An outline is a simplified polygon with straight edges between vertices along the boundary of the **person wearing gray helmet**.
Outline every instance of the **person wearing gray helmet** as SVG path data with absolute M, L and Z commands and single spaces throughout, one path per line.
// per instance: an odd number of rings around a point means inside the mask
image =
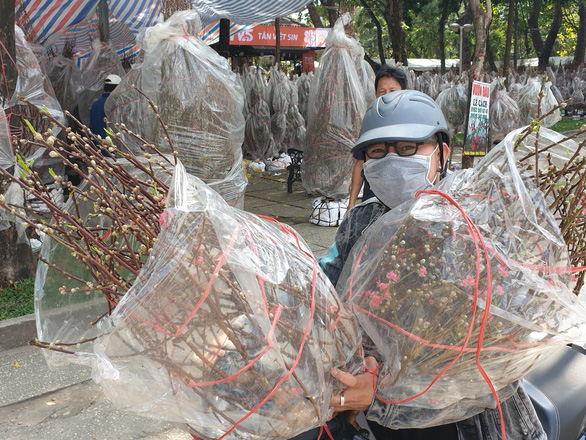
M 319 263 L 335 286 L 353 246 L 365 231 L 385 213 L 403 203 L 413 199 L 417 191 L 431 188 L 446 175 L 449 152 L 449 140 L 447 126 L 441 110 L 434 100 L 420 92 L 408 90 L 395 92 L 378 97 L 365 114 L 359 138 L 353 150 L 362 150 L 368 159 L 364 165 L 364 174 L 376 197 L 357 205 L 348 212 L 336 234 L 335 242 Z M 377 440 L 417 440 L 421 439 L 478 440 L 501 439 L 501 419 L 492 394 L 467 402 L 485 410 L 471 417 L 457 403 L 441 409 L 431 409 L 389 404 L 375 398 L 373 373 L 380 362 L 373 356 L 367 356 L 366 363 L 369 372 L 355 376 L 337 369 L 332 369 L 331 374 L 345 386 L 344 391 L 333 395 L 330 404 L 336 413 L 345 412 L 351 424 L 359 410 L 364 412 L 368 423 Z M 499 396 L 507 438 L 518 440 L 546 440 L 546 435 L 530 400 L 518 381 L 499 390 Z M 417 428 L 399 429 L 408 419 L 421 421 Z M 366 355 L 370 354 L 366 343 Z

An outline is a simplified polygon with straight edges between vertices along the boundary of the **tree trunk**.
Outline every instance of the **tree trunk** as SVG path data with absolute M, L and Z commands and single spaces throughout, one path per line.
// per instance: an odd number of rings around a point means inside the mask
M 11 222 L 9 228 L 0 231 L 0 287 L 20 279 L 29 278 L 34 276 L 36 264 L 29 243 L 17 243 L 18 234 L 15 225 Z M 7 101 L 14 91 L 17 79 L 17 69 L 12 60 L 16 62 L 14 29 L 15 23 L 15 0 L 3 0 L 0 4 L 0 39 L 8 52 L 8 55 L 0 46 L 2 65 L 0 73 L 0 105 Z M 4 194 L 8 183 L 0 175 L 0 194 Z
M 275 55 L 275 60 L 274 58 L 275 63 L 278 67 L 280 69 L 281 54 L 280 33 L 280 19 L 278 18 L 274 20 L 275 28 L 275 36 L 276 40 Z
M 336 4 L 336 0 L 326 0 L 325 5 L 326 3 L 327 12 L 328 14 L 328 18 L 330 22 L 330 27 L 333 27 L 335 23 L 339 17 L 338 10 L 338 8 Z
M 540 12 L 541 4 L 541 0 L 533 0 L 532 8 L 529 16 L 527 21 L 529 34 L 536 54 L 538 56 L 542 53 L 543 47 L 543 43 L 539 29 L 538 20 Z
M 377 31 L 377 43 L 380 61 L 381 66 L 386 64 L 384 49 L 382 38 L 382 27 L 379 21 L 366 1 L 367 0 L 359 0 L 367 12 L 375 26 Z
M 577 34 L 577 38 L 574 56 L 573 63 L 574 68 L 578 68 L 584 62 L 586 50 L 586 4 L 582 3 L 579 8 L 579 26 Z
M 98 7 L 98 20 L 99 20 L 98 24 L 100 39 L 103 43 L 108 43 L 110 40 L 109 17 L 108 9 L 108 5 L 106 0 L 100 0 Z
M 502 76 L 507 77 L 510 66 L 511 51 L 512 41 L 513 27 L 516 11 L 516 0 L 510 0 L 509 3 L 508 19 L 507 24 L 505 51 L 503 64 Z
M 220 19 L 219 37 L 219 41 L 216 47 L 217 52 L 222 56 L 227 59 L 230 55 L 230 49 L 229 45 L 230 41 L 230 19 Z
M 544 72 L 547 67 L 549 63 L 549 59 L 553 50 L 554 45 L 557 38 L 562 21 L 562 13 L 561 0 L 556 0 L 554 4 L 554 18 L 551 27 L 544 44 L 543 45 L 541 53 L 539 55 L 539 66 L 538 68 L 540 72 Z
M 486 59 L 489 65 L 492 72 L 497 72 L 497 67 L 494 59 L 494 55 L 491 48 L 490 41 L 487 37 L 486 44 Z
M 310 2 L 306 7 L 307 9 L 312 23 L 315 28 L 323 28 L 325 27 L 323 23 L 315 5 L 312 1 L 311 3 Z
M 442 9 L 440 19 L 438 25 L 438 36 L 439 56 L 441 65 L 440 68 L 442 74 L 446 72 L 445 63 L 445 27 L 447 19 L 448 11 L 449 0 L 442 0 Z
M 403 0 L 388 0 L 387 7 L 389 20 L 388 24 L 390 31 L 391 43 L 393 51 L 393 57 L 396 62 L 401 62 L 405 65 L 407 65 L 407 57 L 405 43 L 405 33 L 403 27 Z
M 474 22 L 474 28 L 476 40 L 472 67 L 474 74 L 474 78 L 478 78 L 482 71 L 486 53 L 488 36 L 488 32 L 492 19 L 492 8 L 490 0 L 485 0 L 486 7 L 486 11 L 484 10 L 480 0 L 470 0 L 470 6 L 472 11 Z

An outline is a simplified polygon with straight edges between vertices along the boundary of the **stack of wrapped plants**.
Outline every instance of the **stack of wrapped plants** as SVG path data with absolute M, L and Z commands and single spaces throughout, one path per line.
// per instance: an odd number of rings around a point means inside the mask
M 248 104 L 249 109 L 246 121 L 245 137 L 243 147 L 244 152 L 248 154 L 255 160 L 262 160 L 279 155 L 275 144 L 271 130 L 271 118 L 269 106 L 267 100 L 267 87 L 263 76 L 257 71 L 247 75 L 248 78 L 247 83 Z
M 363 50 L 358 41 L 345 35 L 344 25 L 351 21 L 349 14 L 344 14 L 336 23 L 326 41 L 326 48 L 320 61 L 320 65 L 312 82 L 308 110 L 307 141 L 301 168 L 302 184 L 309 193 L 335 199 L 348 198 L 351 173 L 354 161 L 350 152 L 359 134 L 361 124 L 367 105 L 361 79 L 356 69 L 355 58 Z
M 272 66 L 270 71 L 269 88 L 269 94 L 271 114 L 271 130 L 276 147 L 278 153 L 284 150 L 284 141 L 288 127 L 287 113 L 289 109 L 290 89 L 290 82 L 284 72 L 276 66 Z
M 147 30 L 143 41 L 144 61 L 125 78 L 108 99 L 105 106 L 107 118 L 110 122 L 123 124 L 133 132 L 140 134 L 146 144 L 162 145 L 168 149 L 167 137 L 188 172 L 199 177 L 217 191 L 233 206 L 242 207 L 245 188 L 247 183 L 242 164 L 242 145 L 244 138 L 245 123 L 243 115 L 244 94 L 236 75 L 231 70 L 226 60 L 204 43 L 198 35 L 201 30 L 201 23 L 195 11 L 182 11 L 174 14 L 170 19 Z M 154 101 L 162 118 L 165 122 L 165 128 L 155 123 L 155 118 L 145 98 L 136 89 L 142 91 Z M 138 148 L 144 148 L 144 144 L 128 140 Z
M 370 340 L 368 349 L 381 363 L 375 392 L 379 400 L 397 405 L 390 423 L 395 428 L 434 426 L 460 420 L 496 405 L 496 398 L 505 399 L 514 391 L 514 384 L 559 345 L 586 339 L 586 306 L 572 291 L 577 285 L 577 277 L 584 269 L 584 199 L 575 195 L 582 193 L 585 175 L 577 170 L 586 161 L 578 145 L 543 127 L 538 133 L 531 127 L 511 133 L 473 168 L 454 173 L 434 190 L 426 191 L 389 212 L 370 227 L 355 246 L 342 274 L 338 286 Z
M 81 74 L 80 70 L 72 59 L 64 56 L 48 57 L 44 61 L 44 68 L 50 80 L 57 98 L 63 110 L 66 110 L 73 113 L 77 106 L 77 94 L 81 81 Z
M 310 73 L 302 73 L 297 82 L 298 94 L 298 102 L 299 110 L 307 126 L 308 114 L 308 105 L 309 101 L 311 84 L 313 77 L 313 73 L 309 72 Z
M 435 99 L 443 113 L 451 133 L 452 135 L 455 131 L 459 131 L 463 127 L 466 120 L 467 106 L 467 99 L 466 92 L 462 84 L 458 83 L 456 84 L 452 84 L 439 93 L 436 99 Z
M 46 130 L 49 126 L 49 120 L 43 113 L 48 112 L 61 122 L 65 122 L 65 117 L 61 106 L 56 98 L 52 85 L 43 72 L 38 59 L 32 51 L 31 44 L 26 39 L 24 33 L 19 27 L 15 26 L 15 41 L 16 63 L 18 78 L 15 90 L 10 98 L 10 105 L 5 106 L 5 113 L 9 109 L 16 116 L 28 119 L 38 130 Z M 25 102 L 27 102 L 43 112 L 39 112 Z
M 542 120 L 542 124 L 546 127 L 550 127 L 560 120 L 561 116 L 557 101 L 551 90 L 552 85 L 550 81 L 546 81 L 542 78 L 529 78 L 527 82 L 519 92 L 519 97 L 518 102 L 520 113 L 521 125 L 531 124 L 536 119 L 542 115 L 548 114 L 548 116 Z
M 495 79 L 491 85 L 491 93 L 489 122 L 490 136 L 495 140 L 503 139 L 506 135 L 521 125 L 519 118 L 519 108 L 517 104 L 509 95 L 504 84 L 505 78 L 500 77 Z
M 293 83 L 288 83 L 288 89 L 290 96 L 288 100 L 287 121 L 287 128 L 283 142 L 285 152 L 289 149 L 303 150 L 306 142 L 306 130 L 305 121 L 299 110 L 298 101 L 298 90 L 297 85 Z

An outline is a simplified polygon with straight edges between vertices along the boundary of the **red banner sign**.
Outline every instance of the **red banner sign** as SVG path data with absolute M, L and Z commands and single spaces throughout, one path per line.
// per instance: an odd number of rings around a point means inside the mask
M 320 28 L 294 27 L 280 26 L 280 42 L 282 47 L 315 48 L 321 48 L 325 47 L 325 42 L 329 29 Z M 274 26 L 259 25 L 252 28 L 248 28 L 238 32 L 230 37 L 230 45 L 276 46 L 276 35 Z

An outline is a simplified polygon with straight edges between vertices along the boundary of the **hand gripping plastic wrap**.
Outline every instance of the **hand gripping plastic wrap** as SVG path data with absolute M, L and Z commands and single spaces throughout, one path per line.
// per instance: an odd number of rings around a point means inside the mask
M 333 367 L 348 368 L 360 344 L 360 333 L 354 319 L 341 304 L 334 289 L 301 238 L 288 226 L 229 207 L 217 194 L 195 177 L 187 175 L 179 164 L 170 188 L 168 206 L 161 218 L 162 229 L 152 253 L 133 286 L 111 315 L 112 328 L 94 345 L 97 356 L 94 372 L 109 399 L 121 408 L 147 416 L 187 424 L 194 435 L 201 439 L 289 438 L 303 431 L 324 423 L 331 415 L 328 402 L 335 388 L 329 370 Z
M 77 106 L 77 96 L 81 83 L 81 74 L 80 70 L 72 59 L 67 58 L 63 56 L 48 57 L 43 60 L 44 67 L 51 82 L 56 96 L 63 110 L 67 110 L 73 114 Z
M 289 80 L 283 72 L 274 65 L 270 70 L 269 90 L 271 114 L 271 129 L 278 153 L 285 150 L 283 143 L 286 134 L 288 122 L 287 117 L 290 96 L 289 87 L 290 87 Z
M 511 393 L 511 384 L 522 377 L 553 349 L 572 340 L 585 340 L 586 307 L 572 292 L 573 276 L 566 244 L 541 192 L 533 185 L 533 177 L 519 168 L 518 159 L 530 153 L 537 145 L 542 148 L 561 136 L 542 128 L 539 145 L 534 134 L 525 137 L 515 149 L 519 131 L 510 134 L 473 168 L 454 173 L 434 190 L 422 192 L 415 200 L 406 202 L 383 216 L 371 226 L 353 248 L 337 287 L 344 289 L 343 298 L 356 313 L 362 327 L 372 342 L 375 356 L 381 361 L 375 393 L 382 402 L 398 405 L 389 426 L 400 428 L 439 425 L 464 419 L 496 404 L 491 387 L 502 401 Z M 548 150 L 553 160 L 567 162 L 571 142 Z M 538 167 L 547 167 L 550 162 L 544 153 Z
M 242 144 L 244 140 L 245 123 L 242 111 L 244 100 L 243 91 L 226 60 L 204 43 L 198 35 L 201 30 L 201 23 L 196 11 L 180 11 L 164 22 L 146 30 L 143 45 L 145 53 L 143 63 L 124 79 L 106 101 L 105 110 L 109 121 L 123 124 L 165 153 L 170 153 L 169 139 L 189 173 L 197 176 L 221 194 L 227 202 L 233 206 L 242 207 L 247 180 L 242 165 Z M 134 89 L 133 85 L 153 100 L 166 126 L 166 130 L 158 123 L 145 98 Z
M 40 119 L 40 114 L 31 110 L 21 101 L 20 97 L 23 97 L 38 109 L 42 110 L 46 109 L 53 116 L 59 121 L 65 124 L 66 120 L 60 104 L 56 98 L 51 84 L 45 76 L 40 66 L 37 58 L 34 54 L 29 43 L 26 41 L 24 33 L 19 27 L 15 26 L 15 45 L 17 69 L 18 73 L 16 87 L 10 99 L 10 105 L 13 113 L 18 114 L 29 120 L 34 125 L 36 130 L 42 132 L 49 128 L 49 122 L 44 118 Z M 56 135 L 61 130 L 57 127 L 52 127 Z M 7 112 L 8 105 L 3 109 Z
M 249 78 L 247 87 L 249 110 L 246 121 L 245 136 L 243 146 L 244 151 L 250 155 L 255 160 L 261 160 L 278 155 L 271 129 L 271 118 L 269 105 L 267 101 L 267 86 L 263 76 L 257 71 L 251 74 L 248 74 Z
M 537 78 L 530 78 L 525 86 L 519 91 L 519 105 L 521 124 L 525 125 L 530 124 L 536 119 L 552 111 L 558 104 L 551 90 L 551 82 L 547 81 L 542 87 L 542 80 Z M 559 108 L 551 114 L 545 117 L 542 125 L 546 127 L 550 127 L 560 120 L 561 116 Z M 539 100 L 539 95 L 543 87 L 543 97 Z
M 302 184 L 309 193 L 336 199 L 348 198 L 351 173 L 354 161 L 350 152 L 357 138 L 366 108 L 365 94 L 360 77 L 357 73 L 354 60 L 357 54 L 363 50 L 358 41 L 345 35 L 344 25 L 351 21 L 349 14 L 344 14 L 336 23 L 326 39 L 326 47 L 312 84 L 308 112 L 307 144 L 304 153 L 304 158 L 301 168 Z
M 449 128 L 452 134 L 457 130 L 463 127 L 466 119 L 467 99 L 466 92 L 461 84 L 452 84 L 439 93 L 436 99 L 435 98 L 443 113 Z
M 123 79 L 125 72 L 115 48 L 111 45 L 95 39 L 92 43 L 92 50 L 88 59 L 81 69 L 81 77 L 82 79 L 78 97 L 79 115 L 82 123 L 89 126 L 89 117 L 90 109 L 94 101 L 101 97 L 104 92 L 104 82 L 107 76 L 114 73 Z
M 521 125 L 519 114 L 519 108 L 517 104 L 509 95 L 506 90 L 504 77 L 498 77 L 492 82 L 491 87 L 490 115 L 489 119 L 490 129 L 490 134 L 493 140 L 501 140 L 509 133 Z

